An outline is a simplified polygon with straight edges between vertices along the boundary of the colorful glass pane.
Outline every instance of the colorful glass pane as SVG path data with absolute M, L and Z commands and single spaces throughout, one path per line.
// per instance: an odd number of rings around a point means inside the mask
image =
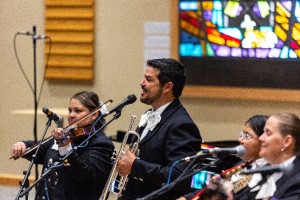
M 251 1 L 245 0 L 179 0 L 179 27 L 180 25 L 179 36 L 180 41 L 179 50 L 180 56 L 205 57 L 217 56 L 220 57 L 279 58 L 283 59 L 290 58 L 299 58 L 300 32 L 300 7 L 299 0 L 276 0 L 272 1 L 264 0 Z

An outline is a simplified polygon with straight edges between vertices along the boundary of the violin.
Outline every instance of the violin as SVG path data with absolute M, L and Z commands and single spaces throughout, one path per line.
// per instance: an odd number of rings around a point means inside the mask
M 63 129 L 63 139 L 62 141 L 58 141 L 59 144 L 65 144 L 65 141 L 66 143 L 68 139 L 71 139 L 73 141 L 81 138 L 88 135 L 91 131 L 92 126 L 88 126 L 79 128 L 78 129 L 77 124 L 80 122 L 86 119 L 95 113 L 99 111 L 103 105 L 108 105 L 113 102 L 111 99 L 103 103 L 96 109 L 90 113 L 80 119 L 76 122 L 64 128 Z M 37 148 L 40 144 L 43 144 L 53 139 L 53 136 L 51 136 L 41 141 L 43 142 L 39 141 L 35 144 L 31 146 L 26 149 L 24 155 L 22 157 L 37 149 Z M 14 160 L 18 159 L 19 157 L 17 158 L 16 158 L 12 156 L 10 159 L 14 158 Z
M 73 139 L 74 141 L 74 139 L 83 137 L 89 135 L 87 134 L 91 134 L 94 132 L 90 129 L 92 129 L 92 126 L 88 126 L 86 127 L 74 129 L 71 129 L 70 131 L 65 134 L 68 136 L 70 136 L 71 140 Z
M 73 128 L 71 129 L 67 132 L 62 131 L 62 138 L 56 141 L 59 146 L 63 146 L 67 144 L 69 144 L 70 141 L 78 141 L 80 139 L 85 138 L 89 135 L 95 132 L 92 129 L 92 125 L 90 125 L 85 127 L 79 128 Z

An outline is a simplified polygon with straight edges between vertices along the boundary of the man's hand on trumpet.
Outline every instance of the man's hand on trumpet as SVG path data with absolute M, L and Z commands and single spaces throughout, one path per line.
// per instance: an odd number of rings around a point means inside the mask
M 136 158 L 136 156 L 128 149 L 124 152 L 120 152 L 123 153 L 124 153 L 119 160 L 117 164 L 117 169 L 119 173 L 120 176 L 124 176 L 130 174 L 131 172 L 132 167 L 133 163 Z

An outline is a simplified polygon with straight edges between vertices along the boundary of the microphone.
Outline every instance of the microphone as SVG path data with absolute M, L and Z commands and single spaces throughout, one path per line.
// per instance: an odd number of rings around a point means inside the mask
M 239 145 L 235 147 L 233 147 L 221 148 L 217 147 L 209 149 L 203 149 L 204 153 L 214 154 L 229 155 L 234 155 L 238 157 L 239 157 L 245 154 L 246 151 L 244 146 L 243 145 Z
M 257 169 L 249 170 L 241 172 L 241 174 L 250 174 L 259 173 L 263 175 L 264 177 L 264 175 L 268 175 L 272 174 L 276 172 L 288 172 L 293 169 L 293 164 L 278 164 L 280 165 L 267 166 Z
M 51 111 L 46 107 L 45 106 L 42 110 L 47 116 L 50 120 L 53 120 L 56 124 L 60 124 L 63 120 L 63 118 L 55 113 Z
M 34 39 L 44 39 L 51 38 L 49 36 L 45 35 L 37 35 L 33 33 L 27 32 L 23 33 L 25 32 L 19 32 L 16 34 L 30 36 Z
M 217 147 L 208 149 L 204 149 L 196 153 L 195 155 L 186 157 L 182 159 L 181 160 L 181 161 L 190 162 L 190 160 L 197 158 L 204 154 L 208 154 L 227 155 L 237 155 L 235 156 L 239 157 L 245 154 L 246 151 L 244 147 L 245 146 L 239 145 L 235 147 L 223 148 L 221 148 Z
M 123 100 L 122 102 L 112 109 L 113 110 L 108 111 L 101 116 L 104 117 L 105 117 L 110 114 L 114 112 L 120 112 L 123 108 L 125 106 L 129 104 L 130 104 L 134 103 L 137 99 L 137 97 L 133 94 L 130 95 Z
M 51 38 L 49 36 L 45 35 L 32 35 L 32 38 L 35 39 L 46 39 Z

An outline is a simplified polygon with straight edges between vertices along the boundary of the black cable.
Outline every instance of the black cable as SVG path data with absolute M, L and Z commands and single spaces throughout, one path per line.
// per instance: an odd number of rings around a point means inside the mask
M 14 37 L 14 50 L 17 61 L 21 71 L 22 71 L 23 74 L 25 79 L 26 79 L 27 82 L 33 94 L 34 94 L 33 86 L 31 85 L 29 80 L 22 66 L 17 53 L 16 43 L 16 39 L 19 34 L 20 33 L 16 33 Z
M 222 158 L 215 158 L 209 163 L 211 164 L 203 165 L 201 164 L 203 163 L 197 163 L 199 162 L 198 159 L 200 158 L 195 158 L 197 159 L 192 160 L 189 164 L 179 176 L 169 184 L 167 185 L 165 185 L 149 194 L 141 198 L 136 199 L 139 200 L 152 200 L 157 199 L 162 195 L 174 188 L 175 185 L 182 181 L 183 181 L 188 178 L 199 172 L 204 170 L 219 163 L 224 159 Z M 202 158 L 207 158 L 204 156 L 209 156 L 209 154 L 203 154 L 204 157 Z
M 25 34 L 20 34 L 19 32 L 15 34 L 14 39 L 14 51 L 17 61 L 19 67 L 26 80 L 27 84 L 28 84 L 33 94 L 34 94 L 34 91 L 33 87 L 30 82 L 28 76 L 27 76 L 21 63 L 18 55 L 17 46 L 16 41 L 17 43 L 17 36 L 19 35 L 23 35 Z M 52 45 L 52 40 L 49 36 L 44 39 L 49 39 L 49 47 L 47 56 L 45 66 L 43 77 L 41 85 L 40 90 L 38 97 L 37 104 L 39 103 L 41 96 L 45 80 L 45 78 L 46 72 L 48 68 L 48 65 L 51 53 Z

